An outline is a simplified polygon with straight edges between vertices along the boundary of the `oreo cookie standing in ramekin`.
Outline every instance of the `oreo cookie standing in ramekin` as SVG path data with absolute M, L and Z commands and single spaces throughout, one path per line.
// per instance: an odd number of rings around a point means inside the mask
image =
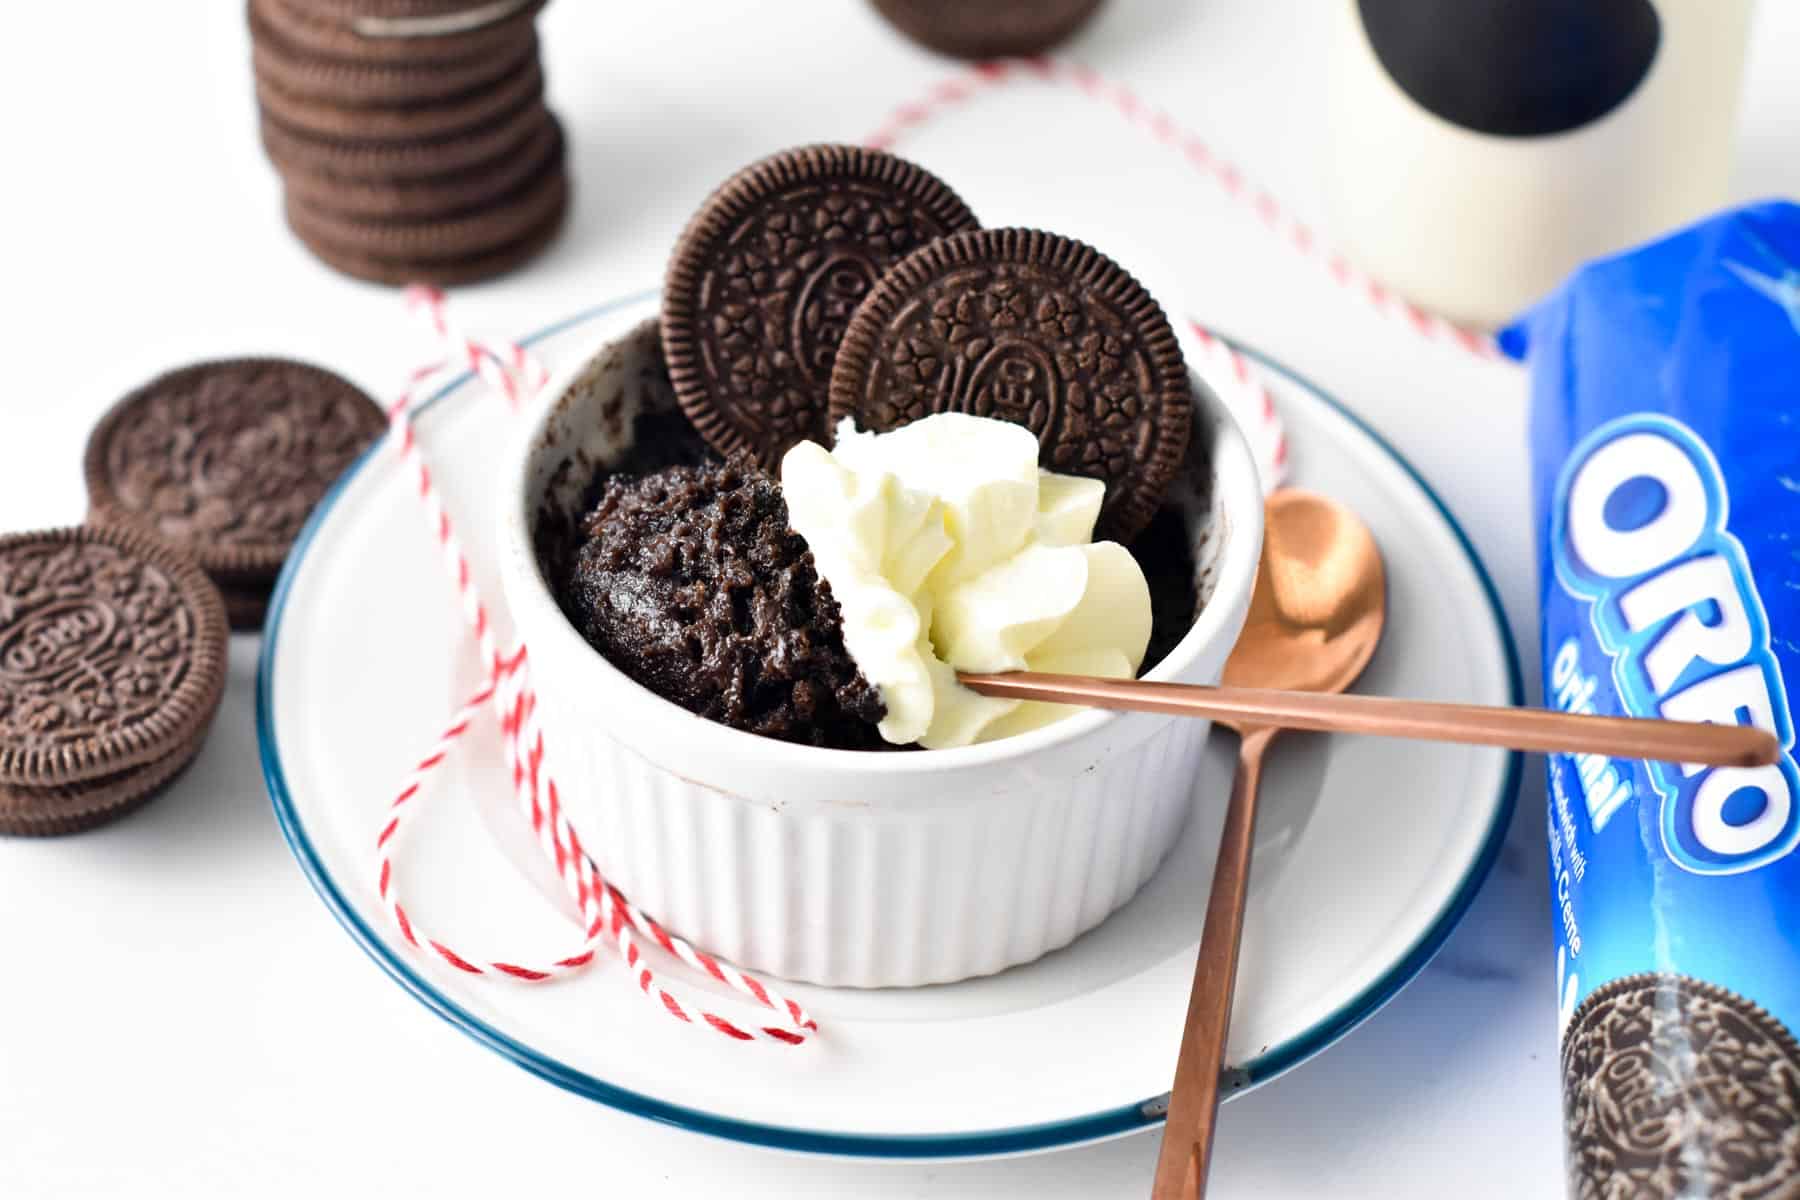
M 1023 228 L 960 233 L 923 248 L 888 272 L 850 318 L 830 379 L 832 422 L 851 417 L 862 430 L 887 431 L 936 412 L 961 412 L 1021 423 L 1038 435 L 1043 468 L 1105 480 L 1108 490 L 1099 523 L 1100 536 L 1128 543 L 1153 518 L 1187 450 L 1192 410 L 1189 377 L 1172 328 L 1156 300 L 1123 268 L 1091 247 L 1074 239 Z
M 126 526 L 169 544 L 193 557 L 226 593 L 234 627 L 253 628 L 260 624 L 262 604 L 302 524 L 336 478 L 386 430 L 386 416 L 367 394 L 335 373 L 303 363 L 280 359 L 238 359 L 198 364 L 164 374 L 121 399 L 90 434 L 84 461 L 91 521 Z
M 973 213 L 944 182 L 897 156 L 854 146 L 823 144 L 790 149 L 745 167 L 719 187 L 690 221 L 670 259 L 663 296 L 661 336 L 679 404 L 700 433 L 722 455 L 749 454 L 771 468 L 788 448 L 802 440 L 826 441 L 827 392 L 837 348 L 850 314 L 892 264 L 942 236 L 978 227 Z
M 0 835 L 50 835 L 76 832 L 110 821 L 151 798 L 196 755 L 224 691 L 227 635 L 226 616 L 218 591 L 197 566 L 172 548 L 139 533 L 114 527 L 82 527 L 0 537 Z

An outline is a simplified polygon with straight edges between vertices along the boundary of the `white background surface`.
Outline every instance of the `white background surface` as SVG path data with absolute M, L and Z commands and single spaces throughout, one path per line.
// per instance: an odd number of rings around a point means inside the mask
M 527 1194 L 546 1187 L 633 1196 L 1126 1197 L 1146 1195 L 1156 1140 L 1144 1137 L 1017 1162 L 879 1167 L 784 1158 L 654 1127 L 556 1091 L 435 1021 L 368 962 L 315 899 L 279 839 L 260 783 L 251 718 L 255 640 L 236 638 L 227 702 L 201 759 L 173 792 L 118 826 L 59 842 L 0 841 L 0 1196 Z M 0 524 L 16 529 L 78 521 L 84 506 L 78 463 L 87 430 L 108 402 L 157 371 L 199 357 L 274 351 L 322 361 L 385 395 L 422 351 L 389 291 L 347 282 L 315 264 L 283 230 L 277 185 L 257 146 L 241 7 L 225 0 L 171 4 L 61 0 L 14 13 L 0 50 L 7 161 L 0 267 L 7 372 L 0 393 Z M 1084 237 L 1183 291 L 1165 299 L 1281 357 L 1365 414 L 1418 465 L 1467 527 L 1500 582 L 1531 678 L 1536 662 L 1521 377 L 1417 340 L 1403 325 L 1371 313 L 1180 162 L 1072 92 L 1026 83 L 983 96 L 909 135 L 895 147 L 948 178 L 987 224 L 1031 223 Z M 735 166 L 788 143 L 858 137 L 955 68 L 896 39 L 859 2 L 630 4 L 559 0 L 542 19 L 553 103 L 570 131 L 578 207 L 554 251 L 527 271 L 455 297 L 467 327 L 509 335 L 655 281 L 672 236 L 708 189 Z M 1226 1108 L 1213 1184 L 1216 1196 L 1546 1196 L 1558 1194 L 1560 1157 L 1539 773 L 1532 764 L 1507 853 L 1466 921 L 1423 976 L 1369 1023 L 1323 1056 Z M 1307 217 L 1325 225 L 1317 195 L 1323 42 L 1315 0 L 1115 0 L 1066 53 L 1137 87 Z M 1778 1 L 1757 14 L 1734 196 L 1799 193 L 1800 7 Z

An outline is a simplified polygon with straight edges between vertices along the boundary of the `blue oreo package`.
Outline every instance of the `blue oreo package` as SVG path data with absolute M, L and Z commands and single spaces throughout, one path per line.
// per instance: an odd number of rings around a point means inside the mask
M 1502 349 L 1530 365 L 1533 484 L 1540 552 L 1545 704 L 1566 711 L 1754 724 L 1775 732 L 1784 750 L 1774 766 L 1730 769 L 1562 754 L 1548 759 L 1548 840 L 1557 954 L 1570 1194 L 1585 1197 L 1800 1197 L 1800 769 L 1796 765 L 1793 697 L 1800 696 L 1800 206 L 1773 201 L 1729 212 L 1635 250 L 1587 266 L 1500 336 Z

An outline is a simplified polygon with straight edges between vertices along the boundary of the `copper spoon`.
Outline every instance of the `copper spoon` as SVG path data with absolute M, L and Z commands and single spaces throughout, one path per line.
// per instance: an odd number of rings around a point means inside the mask
M 1361 521 L 1333 501 L 1290 489 L 1270 496 L 1265 509 L 1265 538 L 1247 621 L 1223 672 L 1226 685 L 1338 693 L 1348 688 L 1370 661 L 1383 630 L 1386 610 L 1385 574 L 1377 545 Z M 1220 721 L 1240 734 L 1239 762 L 1226 813 L 1152 1195 L 1153 1200 L 1199 1200 L 1208 1175 L 1246 897 L 1262 760 L 1279 726 L 1227 718 Z
M 1153 1200 L 1198 1200 L 1207 1177 L 1243 919 L 1263 753 L 1279 728 L 1302 728 L 1388 734 L 1556 751 L 1578 750 L 1729 764 L 1772 762 L 1780 750 L 1774 736 L 1753 728 L 1591 717 L 1558 713 L 1339 695 L 1363 672 L 1380 639 L 1386 615 L 1385 573 L 1372 535 L 1354 514 L 1326 498 L 1288 489 L 1267 500 L 1265 539 L 1248 617 L 1217 688 L 1024 674 L 960 677 L 965 684 L 986 695 L 1208 716 L 1240 734 L 1239 762 L 1226 813 L 1152 1195 Z
M 960 683 L 991 697 L 1211 718 L 1242 732 L 1250 726 L 1352 733 L 1498 746 L 1547 753 L 1580 753 L 1705 765 L 1755 767 L 1776 762 L 1782 749 L 1775 735 L 1753 726 L 1575 714 L 1542 709 L 1446 703 L 1340 693 L 1362 671 L 1379 638 L 1385 615 L 1385 587 L 1379 553 L 1362 522 L 1330 500 L 1290 489 L 1269 498 L 1265 543 L 1248 621 L 1225 667 L 1223 686 L 1209 686 L 1045 673 L 959 674 Z

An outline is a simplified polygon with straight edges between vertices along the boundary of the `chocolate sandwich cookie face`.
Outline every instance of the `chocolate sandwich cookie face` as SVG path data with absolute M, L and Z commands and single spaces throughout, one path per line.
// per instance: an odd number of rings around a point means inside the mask
M 117 528 L 84 527 L 0 537 L 0 783 L 16 800 L 21 789 L 61 788 L 140 768 L 198 744 L 217 707 L 224 683 L 227 630 L 220 594 L 198 567 L 173 549 L 137 533 Z
M 1034 55 L 1056 46 L 1082 26 L 1100 6 L 1101 0 L 984 0 L 979 4 L 961 0 L 873 0 L 874 8 L 898 30 L 920 44 L 944 54 L 971 59 Z
M 1611 1200 L 1615 1197 L 1667 1200 L 1688 1196 L 1771 1197 L 1800 1195 L 1800 1047 L 1792 1032 L 1754 1002 L 1713 984 L 1674 974 L 1640 974 L 1601 985 L 1579 1007 L 1563 1040 L 1562 1066 L 1571 1196 L 1584 1200 Z
M 959 234 L 923 248 L 891 270 L 851 317 L 831 378 L 831 421 L 850 416 L 864 430 L 887 431 L 936 412 L 960 412 L 1021 423 L 1037 434 L 1044 468 L 1104 480 L 1108 488 L 1096 535 L 1126 543 L 1153 517 L 1187 449 L 1192 405 L 1187 370 L 1168 319 L 1152 297 L 1121 267 L 1082 242 L 1037 231 L 1004 229 Z
M 748 453 L 771 467 L 796 441 L 826 439 L 827 391 L 837 347 L 850 314 L 893 262 L 940 237 L 978 227 L 974 216 L 951 188 L 916 166 L 892 155 L 851 146 L 813 145 L 778 154 L 744 169 L 721 186 L 689 223 L 671 259 L 663 295 L 662 332 L 670 373 L 679 402 L 697 429 L 721 455 Z
M 359 388 L 326 369 L 282 359 L 242 359 L 200 364 L 165 374 L 127 396 L 109 411 L 89 438 L 84 465 L 92 517 L 139 529 L 190 553 L 206 570 L 229 576 L 273 577 L 314 505 L 349 464 L 383 434 L 387 423 L 379 407 Z
M 464 95 L 432 103 L 385 107 L 352 107 L 287 92 L 267 78 L 259 76 L 256 83 L 257 100 L 266 115 L 285 128 L 327 139 L 365 139 L 381 141 L 424 141 L 455 136 L 459 131 L 482 127 L 542 97 L 542 73 L 534 55 L 524 60 L 510 77 Z

